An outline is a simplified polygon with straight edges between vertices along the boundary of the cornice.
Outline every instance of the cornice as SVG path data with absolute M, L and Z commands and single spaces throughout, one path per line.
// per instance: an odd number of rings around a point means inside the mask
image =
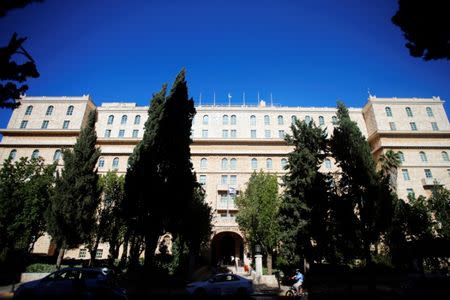
M 430 138 L 450 138 L 450 131 L 446 130 L 442 130 L 444 131 L 377 131 L 373 133 L 368 137 L 368 141 L 369 143 L 373 141 L 382 137 L 405 138 L 421 138 L 425 139 Z
M 4 136 L 65 136 L 63 137 L 70 136 L 78 136 L 81 130 L 79 129 L 0 129 L 0 133 Z

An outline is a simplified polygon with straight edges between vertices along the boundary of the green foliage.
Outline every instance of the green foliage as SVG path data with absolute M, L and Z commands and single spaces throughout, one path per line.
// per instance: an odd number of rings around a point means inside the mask
M 32 264 L 26 267 L 25 272 L 36 273 L 49 273 L 53 272 L 57 270 L 56 266 L 53 264 L 35 263 L 36 264 Z
M 379 173 L 380 177 L 388 182 L 391 191 L 395 192 L 397 185 L 397 179 L 398 167 L 401 166 L 401 162 L 399 153 L 389 149 L 386 153 L 382 154 L 379 159 L 380 168 Z
M 100 151 L 96 146 L 97 138 L 95 128 L 96 111 L 91 111 L 86 125 L 82 130 L 72 150 L 64 148 L 63 152 L 64 168 L 61 176 L 57 178 L 56 183 L 55 192 L 52 198 L 51 205 L 46 214 L 48 228 L 47 229 L 49 233 L 58 245 L 64 247 L 75 247 L 80 244 L 89 242 L 92 233 L 96 226 L 96 216 L 97 208 L 100 202 L 100 190 L 98 184 L 98 176 L 96 166 Z
M 55 165 L 45 166 L 44 162 L 41 158 L 35 159 L 30 159 L 23 157 L 17 161 L 12 163 L 11 159 L 6 159 L 0 171 L 0 261 L 7 258 L 9 252 L 17 252 L 22 254 L 28 254 L 36 240 L 44 233 L 45 227 L 43 213 L 49 205 L 50 197 L 53 190 Z
M 433 189 L 431 197 L 429 199 L 430 206 L 434 213 L 435 223 L 434 229 L 437 233 L 439 237 L 442 237 L 446 239 L 450 239 L 450 191 L 443 186 L 435 185 Z

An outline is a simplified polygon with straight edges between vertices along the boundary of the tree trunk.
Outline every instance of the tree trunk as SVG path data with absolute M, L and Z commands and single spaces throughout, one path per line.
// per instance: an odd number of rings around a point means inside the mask
M 150 233 L 146 235 L 145 240 L 145 251 L 144 258 L 145 256 L 144 264 L 144 268 L 146 271 L 150 271 L 152 267 L 154 255 L 155 255 L 155 250 L 157 246 L 158 240 L 158 234 Z
M 272 275 L 272 253 L 267 253 L 267 265 L 268 275 Z
M 128 228 L 125 233 L 123 245 L 123 251 L 120 260 L 119 266 L 122 268 L 126 265 L 126 262 L 128 254 L 129 239 L 130 235 Z
M 90 252 L 90 256 L 89 265 L 90 267 L 94 266 L 95 261 L 96 259 L 96 255 L 99 243 L 99 238 L 96 238 L 94 245 Z
M 61 267 L 62 260 L 66 249 L 65 250 L 65 245 L 64 245 L 59 249 L 59 253 L 57 258 L 56 265 L 57 270 L 59 270 Z

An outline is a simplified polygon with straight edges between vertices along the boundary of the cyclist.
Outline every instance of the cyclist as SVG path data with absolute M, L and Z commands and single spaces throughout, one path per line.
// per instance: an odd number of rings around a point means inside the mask
M 304 276 L 300 271 L 299 269 L 296 269 L 296 273 L 292 278 L 293 280 L 297 280 L 296 281 L 293 286 L 295 287 L 298 295 L 301 295 L 302 293 L 302 286 L 304 278 Z

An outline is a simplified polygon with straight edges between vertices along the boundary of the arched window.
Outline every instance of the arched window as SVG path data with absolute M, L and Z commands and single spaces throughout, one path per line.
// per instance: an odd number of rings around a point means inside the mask
M 258 169 L 257 168 L 257 159 L 255 158 L 254 157 L 251 161 L 251 168 L 254 170 Z
M 222 117 L 223 121 L 223 125 L 228 125 L 229 121 L 229 119 L 228 115 L 223 115 L 223 119 Z
M 410 107 L 406 107 L 405 110 L 407 114 L 408 117 L 412 117 L 413 115 L 412 111 Z
M 17 151 L 18 150 L 15 149 L 11 150 L 11 151 L 9 155 L 9 158 L 12 160 L 14 160 L 16 156 L 17 152 Z
M 230 169 L 232 170 L 236 170 L 237 166 L 237 160 L 234 158 L 233 157 L 230 161 Z
M 114 118 L 114 116 L 113 115 L 109 115 L 107 123 L 109 125 L 113 124 Z
M 119 159 L 120 158 L 116 157 L 113 159 L 112 168 L 114 169 L 118 169 L 119 163 Z
M 441 153 L 443 161 L 444 160 L 445 161 L 449 161 L 449 156 L 447 152 L 446 151 L 442 151 Z
M 70 105 L 67 110 L 66 115 L 72 115 L 74 110 L 74 106 Z
M 392 117 L 392 111 L 390 107 L 385 107 L 386 116 L 391 117 Z
M 337 123 L 337 117 L 336 116 L 332 116 L 332 124 L 336 125 Z
M 98 166 L 100 167 L 98 168 L 103 168 L 105 163 L 105 161 L 103 157 L 102 156 L 99 160 Z
M 311 121 L 311 117 L 307 115 L 306 117 L 305 115 L 305 121 L 308 125 Z
M 270 119 L 269 115 L 265 115 L 264 118 L 264 124 L 266 125 L 270 125 Z
M 250 118 L 250 125 L 256 125 L 256 116 L 255 115 L 251 115 Z
M 420 151 L 419 153 L 421 161 L 423 162 L 427 162 L 427 157 L 425 153 L 426 152 Z
M 428 117 L 433 117 L 434 115 L 433 111 L 432 111 L 431 107 L 426 107 L 426 110 Z
M 331 169 L 332 166 L 331 161 L 331 160 L 327 158 L 327 159 L 324 160 L 325 166 L 327 169 Z
M 209 116 L 208 115 L 204 115 L 203 118 L 203 125 L 208 125 L 209 121 Z
M 282 115 L 279 115 L 277 118 L 278 121 L 278 125 L 283 125 L 284 124 L 284 120 Z
M 54 108 L 55 107 L 51 105 L 49 106 L 48 107 L 46 113 L 46 115 L 52 115 L 52 113 Z
M 136 115 L 134 120 L 134 124 L 137 125 L 139 125 L 141 120 L 141 116 L 140 115 Z
M 298 118 L 294 115 L 292 116 L 291 117 L 291 124 L 295 124 L 295 123 L 297 119 Z
M 269 170 L 271 170 L 273 167 L 272 159 L 271 158 L 267 158 L 269 159 L 266 159 L 266 168 Z
M 324 119 L 324 117 L 323 116 L 319 116 L 319 125 L 324 125 L 325 124 Z
M 61 150 L 57 149 L 54 154 L 53 159 L 53 161 L 59 161 L 61 157 Z
M 281 160 L 281 168 L 284 169 L 286 168 L 287 164 L 287 159 L 283 158 Z
M 236 115 L 231 115 L 231 125 L 236 125 L 237 124 L 237 120 Z
M 228 160 L 225 158 L 223 158 L 221 162 L 221 166 L 222 170 L 227 170 L 228 168 Z
M 125 125 L 127 122 L 127 118 L 128 120 L 127 115 L 123 115 L 121 119 L 121 125 Z
M 32 158 L 36 159 L 39 158 L 39 151 L 40 150 L 36 149 L 32 152 L 31 158 L 34 159 Z
M 400 161 L 400 162 L 404 162 L 405 160 L 405 158 L 403 152 L 399 151 L 398 154 Z
M 205 169 L 207 168 L 207 160 L 206 158 L 202 158 L 200 161 L 200 169 L 204 170 Z
M 25 115 L 31 115 L 33 109 L 33 105 L 32 107 L 31 105 L 27 107 L 25 113 Z

